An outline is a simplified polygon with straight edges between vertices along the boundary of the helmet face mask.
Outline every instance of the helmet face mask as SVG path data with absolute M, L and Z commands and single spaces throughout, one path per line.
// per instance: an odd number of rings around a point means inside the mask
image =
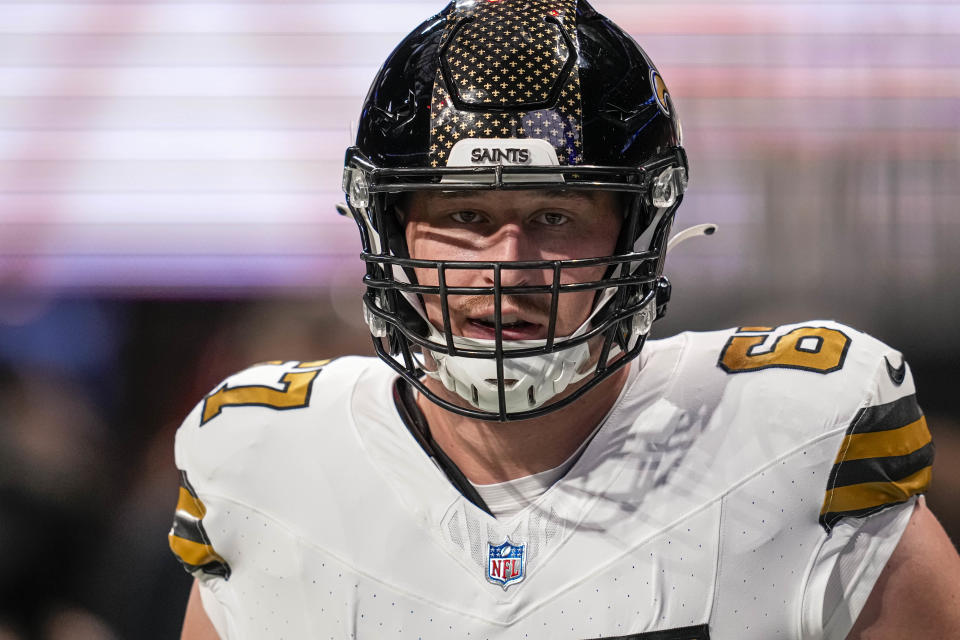
M 562 0 L 477 2 L 459 1 L 412 33 L 394 52 L 374 82 L 361 119 L 357 145 L 347 151 L 343 183 L 349 209 L 360 230 L 366 266 L 364 312 L 378 355 L 431 400 L 450 411 L 482 420 L 517 420 L 535 417 L 569 404 L 636 358 L 669 290 L 661 275 L 670 225 L 686 184 L 686 158 L 679 141 L 679 125 L 662 79 L 632 40 L 582 2 Z M 407 193 L 446 191 L 511 191 L 521 189 L 606 191 L 619 193 L 624 211 L 615 250 L 609 255 L 521 261 L 450 261 L 409 254 L 397 201 Z M 464 295 L 491 300 L 492 339 L 482 340 L 454 334 L 450 303 Z M 504 339 L 504 303 L 534 299 L 546 312 L 546 336 L 533 340 Z M 594 300 L 586 319 L 573 333 L 558 336 L 558 310 L 577 294 Z M 589 58 L 615 41 L 627 65 L 610 79 Z M 580 101 L 580 81 L 607 89 L 606 111 Z M 531 63 L 544 48 L 550 51 L 527 76 L 497 71 Z M 439 380 L 450 393 L 435 393 L 423 376 Z M 473 56 L 467 42 L 477 43 L 488 55 Z M 638 90 L 635 82 L 621 86 L 638 74 L 648 81 Z M 526 44 L 510 51 L 501 43 L 519 40 Z M 522 82 L 553 74 L 555 82 Z M 428 318 L 426 301 L 441 312 Z M 504 79 L 505 91 L 498 90 L 492 78 Z M 495 70 L 482 70 L 492 57 Z M 623 152 L 610 160 L 614 145 Z M 480 74 L 487 82 L 469 81 Z

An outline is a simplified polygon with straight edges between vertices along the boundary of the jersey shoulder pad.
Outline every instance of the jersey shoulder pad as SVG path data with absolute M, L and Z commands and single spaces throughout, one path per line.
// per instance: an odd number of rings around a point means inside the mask
M 878 340 L 849 326 L 830 320 L 811 320 L 805 322 L 776 326 L 746 326 L 704 335 L 698 350 L 703 358 L 713 358 L 717 369 L 725 374 L 725 382 L 744 394 L 760 394 L 783 401 L 794 399 L 806 405 L 809 410 L 802 412 L 813 418 L 819 408 L 825 411 L 820 417 L 826 427 L 847 421 L 862 406 L 883 391 L 890 391 L 883 385 L 886 369 L 881 365 L 889 361 L 902 389 L 912 389 L 912 380 L 900 354 Z
M 831 321 L 812 321 L 782 326 L 746 326 L 706 333 L 690 333 L 679 370 L 685 387 L 697 390 L 689 401 L 695 404 L 707 399 L 710 411 L 723 404 L 723 414 L 734 412 L 741 418 L 766 423 L 774 416 L 780 416 L 770 425 L 775 427 L 787 421 L 798 425 L 792 431 L 797 438 L 815 437 L 841 420 L 849 419 L 860 405 L 866 392 L 865 379 L 875 367 L 864 367 L 858 331 Z
M 821 525 L 828 530 L 843 517 L 863 517 L 904 501 L 928 488 L 933 451 L 930 434 L 919 405 L 910 368 L 900 353 L 874 337 L 843 324 L 827 320 L 814 320 L 782 326 L 744 326 L 718 332 L 691 335 L 687 359 L 696 366 L 685 365 L 698 397 L 713 397 L 731 437 L 748 440 L 757 429 L 783 439 L 782 451 L 827 437 L 837 445 L 822 462 L 828 477 L 820 517 Z
M 264 439 L 297 438 L 296 425 L 304 422 L 295 418 L 337 402 L 344 402 L 359 375 L 369 366 L 370 358 L 349 357 L 336 360 L 292 361 L 275 361 L 258 364 L 230 376 L 220 383 L 195 406 L 176 433 L 175 456 L 180 484 L 173 525 L 167 538 L 172 551 L 187 571 L 199 576 L 229 577 L 231 570 L 227 561 L 214 548 L 204 526 L 210 495 L 229 496 L 236 492 L 237 474 L 243 476 L 250 459 L 261 457 Z
M 175 451 L 179 468 L 188 470 L 195 485 L 203 484 L 197 476 L 205 468 L 218 466 L 235 451 L 268 434 L 272 437 L 284 432 L 276 428 L 277 424 L 297 422 L 304 416 L 346 402 L 352 392 L 360 375 L 379 359 L 353 356 L 329 360 L 295 361 L 275 361 L 257 364 L 228 377 L 217 385 L 194 407 L 177 432 Z
M 263 417 L 279 417 L 279 412 L 303 409 L 349 392 L 360 373 L 369 365 L 371 358 L 345 357 L 334 360 L 290 361 L 273 361 L 256 364 L 228 377 L 215 386 L 201 401 L 188 416 L 181 427 L 205 428 L 214 422 L 229 422 L 232 427 L 245 421 L 262 421 Z M 253 411 L 237 410 L 244 407 L 260 408 L 267 411 Z

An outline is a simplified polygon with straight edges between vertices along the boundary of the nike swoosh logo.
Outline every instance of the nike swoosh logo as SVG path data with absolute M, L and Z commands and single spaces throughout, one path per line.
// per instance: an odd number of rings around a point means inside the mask
M 884 358 L 888 374 L 894 385 L 899 386 L 903 383 L 906 372 L 906 361 L 902 359 L 900 367 L 894 368 L 886 356 Z

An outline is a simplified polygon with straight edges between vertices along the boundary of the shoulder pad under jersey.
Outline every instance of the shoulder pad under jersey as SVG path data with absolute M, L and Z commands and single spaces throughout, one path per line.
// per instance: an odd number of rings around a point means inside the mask
M 226 378 L 199 402 L 183 422 L 176 435 L 175 456 L 180 478 L 180 490 L 173 524 L 168 539 L 171 549 L 187 570 L 227 578 L 231 571 L 229 564 L 213 547 L 203 523 L 208 508 L 204 503 L 204 494 L 231 495 L 251 451 L 258 451 L 264 439 L 289 437 L 289 431 L 302 422 L 296 418 L 312 408 L 315 412 L 320 406 L 347 401 L 360 372 L 369 366 L 370 359 L 350 357 L 336 360 L 296 361 L 275 361 L 258 364 Z
M 863 517 L 904 501 L 928 488 L 934 447 L 927 426 L 917 401 L 912 375 L 901 354 L 875 338 L 840 323 L 819 320 L 777 327 L 748 326 L 695 339 L 694 351 L 701 350 L 700 358 L 716 357 L 716 367 L 726 375 L 722 392 L 730 406 L 752 414 L 759 425 L 773 415 L 784 433 L 794 433 L 798 444 L 805 438 L 813 439 L 836 432 L 838 444 L 826 487 L 819 522 L 828 532 L 842 517 Z

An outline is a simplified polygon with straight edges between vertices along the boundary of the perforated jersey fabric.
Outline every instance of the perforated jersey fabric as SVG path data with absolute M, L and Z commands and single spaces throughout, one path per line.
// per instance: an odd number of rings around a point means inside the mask
M 176 459 L 196 498 L 184 522 L 203 525 L 204 541 L 190 544 L 191 526 L 176 526 L 170 537 L 175 552 L 199 580 L 205 608 L 223 638 L 612 638 L 657 632 L 662 637 L 744 640 L 844 638 L 906 526 L 919 485 L 908 490 L 894 476 L 923 474 L 929 461 L 914 455 L 925 443 L 898 439 L 918 427 L 888 423 L 863 432 L 900 456 L 876 459 L 857 473 L 876 472 L 866 488 L 844 483 L 834 471 L 866 408 L 914 403 L 915 392 L 908 367 L 898 384 L 885 363 L 900 364 L 900 354 L 870 337 L 837 323 L 817 321 L 781 327 L 748 327 L 651 341 L 642 353 L 634 380 L 570 471 L 529 506 L 509 518 L 496 519 L 466 500 L 426 455 L 396 414 L 391 392 L 395 374 L 377 359 L 348 357 L 324 364 L 291 362 L 260 365 L 228 378 L 197 406 L 177 433 Z M 830 503 L 825 496 L 840 488 L 844 495 Z M 827 527 L 821 513 L 835 514 Z

